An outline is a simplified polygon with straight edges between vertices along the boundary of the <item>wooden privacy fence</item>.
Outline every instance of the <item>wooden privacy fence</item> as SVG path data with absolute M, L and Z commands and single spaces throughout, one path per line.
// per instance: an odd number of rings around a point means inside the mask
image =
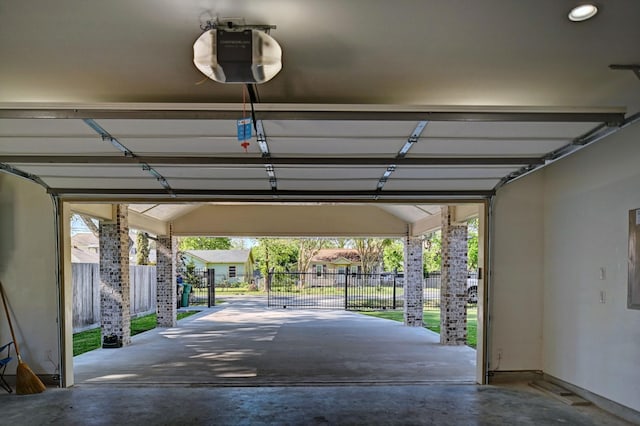
M 73 328 L 74 332 L 81 330 L 100 323 L 100 280 L 99 263 L 72 263 L 73 296 Z M 130 266 L 130 309 L 131 315 L 148 312 L 155 311 L 156 307 L 156 266 Z

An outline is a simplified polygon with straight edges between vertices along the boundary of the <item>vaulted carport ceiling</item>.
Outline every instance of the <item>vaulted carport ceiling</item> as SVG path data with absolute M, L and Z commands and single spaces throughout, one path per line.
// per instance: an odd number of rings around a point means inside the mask
M 640 63 L 636 40 L 640 39 L 640 1 L 609 0 L 593 20 L 576 24 L 565 17 L 574 1 L 511 2 L 377 1 L 234 1 L 204 5 L 197 1 L 171 2 L 114 0 L 90 5 L 81 0 L 63 0 L 59 2 L 9 0 L 3 3 L 0 26 L 0 168 L 41 183 L 49 192 L 68 200 L 304 202 L 379 202 L 417 204 L 447 200 L 473 201 L 488 198 L 498 187 L 603 138 L 638 118 L 640 83 L 632 69 L 610 69 L 610 65 Z M 191 61 L 192 45 L 206 20 L 243 17 L 248 24 L 276 24 L 271 34 L 283 47 L 283 71 L 268 83 L 247 88 L 255 101 L 255 134 L 245 153 L 236 138 L 236 120 L 252 109 L 243 103 L 242 86 L 205 82 Z

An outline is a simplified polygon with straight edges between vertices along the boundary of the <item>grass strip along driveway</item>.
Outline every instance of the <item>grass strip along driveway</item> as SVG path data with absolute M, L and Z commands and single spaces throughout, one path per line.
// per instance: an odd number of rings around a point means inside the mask
M 477 342 L 477 308 L 467 308 L 467 345 L 475 349 Z M 438 309 L 429 308 L 423 310 L 423 326 L 428 329 L 437 333 L 440 333 L 440 310 Z M 402 322 L 404 321 L 403 312 L 396 310 L 388 311 L 361 311 L 360 313 L 371 316 Z
M 99 348 L 101 344 L 101 331 L 100 327 L 95 329 L 89 330 L 73 334 L 73 355 L 76 356 L 89 351 Z M 155 313 L 136 318 L 131 320 L 131 336 L 156 328 L 157 324 L 157 318 Z M 187 312 L 180 312 L 176 315 L 178 320 L 189 316 L 198 313 L 198 311 L 189 311 Z

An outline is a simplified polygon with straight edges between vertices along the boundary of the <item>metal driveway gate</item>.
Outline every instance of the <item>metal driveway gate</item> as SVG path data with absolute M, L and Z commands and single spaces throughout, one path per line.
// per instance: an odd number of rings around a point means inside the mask
M 183 270 L 178 271 L 181 275 L 183 280 L 183 284 L 187 284 L 190 286 L 189 291 L 189 295 L 187 296 L 189 305 L 206 305 L 210 307 L 215 305 L 215 269 L 204 269 L 188 267 Z
M 359 310 L 379 310 L 400 308 L 403 304 L 403 284 L 396 279 L 395 274 L 330 273 L 322 272 L 298 273 L 280 272 L 270 272 L 267 278 L 268 307 L 315 309 L 313 308 Z

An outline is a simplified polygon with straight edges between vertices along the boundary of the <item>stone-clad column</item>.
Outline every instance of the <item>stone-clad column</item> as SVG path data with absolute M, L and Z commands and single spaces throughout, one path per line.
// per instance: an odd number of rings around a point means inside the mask
M 423 323 L 423 266 L 422 237 L 406 237 L 404 247 L 404 324 L 410 326 L 421 327 Z
M 103 347 L 119 347 L 131 343 L 130 320 L 130 291 L 129 268 L 129 246 L 128 205 L 119 204 L 114 206 L 114 220 L 109 222 L 100 222 L 99 231 L 100 269 L 101 326 Z
M 166 236 L 159 236 L 156 243 L 157 263 L 156 261 L 157 281 L 157 323 L 158 327 L 175 327 L 177 324 L 177 302 L 176 263 L 177 245 L 174 238 L 170 235 Z
M 455 213 L 455 207 L 442 207 L 442 267 L 440 299 L 441 303 L 440 332 L 440 342 L 444 345 L 466 345 L 467 333 L 467 315 L 466 308 L 467 296 L 466 291 L 468 254 L 467 239 L 467 225 L 454 223 Z

